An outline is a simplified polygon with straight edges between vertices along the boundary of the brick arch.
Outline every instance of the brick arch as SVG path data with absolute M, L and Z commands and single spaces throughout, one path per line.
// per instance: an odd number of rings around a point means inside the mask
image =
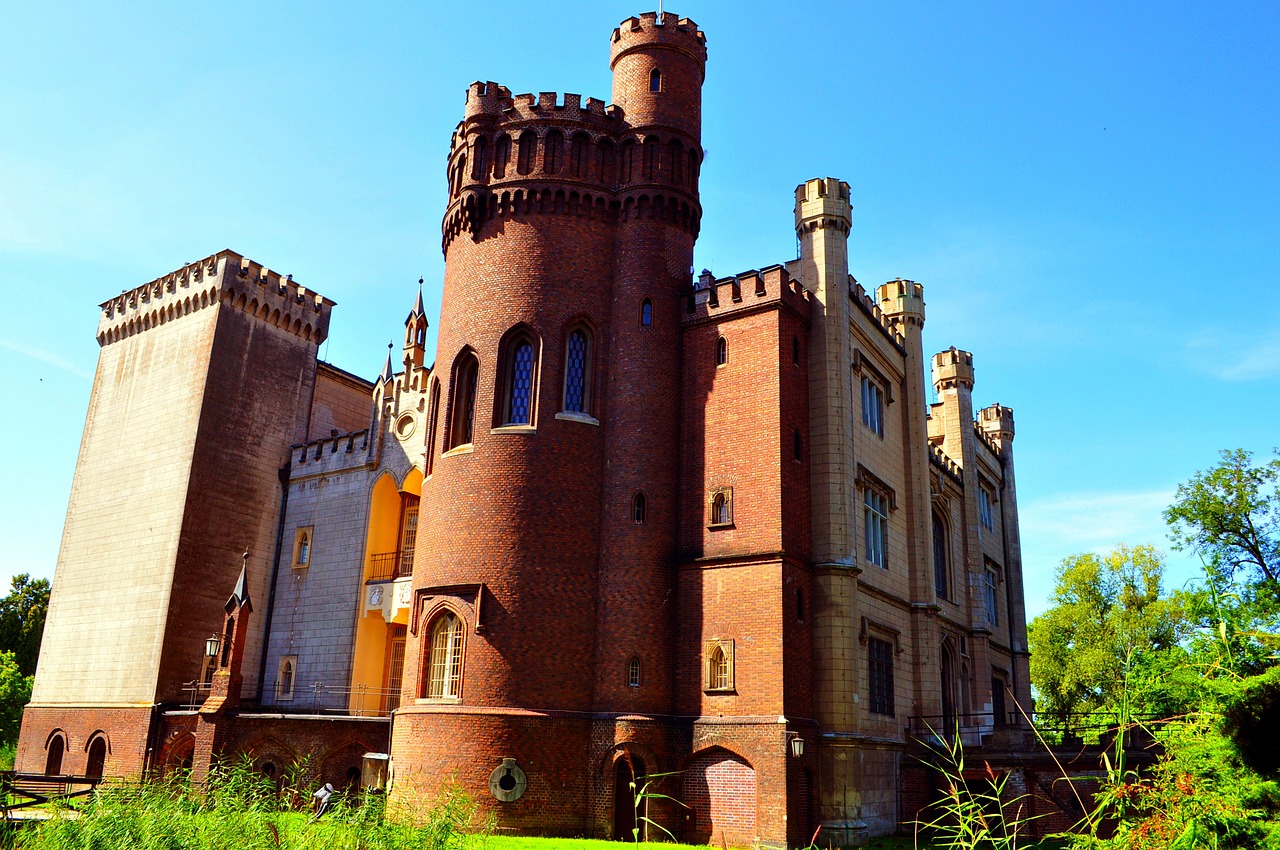
M 682 773 L 681 800 L 689 807 L 687 824 L 683 838 L 688 843 L 723 843 L 741 845 L 754 843 L 757 830 L 757 779 L 755 769 L 743 757 L 716 745 L 696 753 L 689 759 Z
M 162 775 L 167 775 L 178 769 L 190 770 L 193 763 L 195 748 L 195 736 L 190 732 L 184 731 L 176 734 L 164 744 L 159 762 Z
M 358 770 L 362 767 L 364 754 L 378 749 L 356 739 L 349 739 L 326 751 L 318 760 L 318 781 L 331 783 L 335 788 L 342 789 L 350 783 L 350 771 L 353 767 Z
M 301 760 L 299 754 L 291 747 L 272 736 L 267 735 L 257 739 L 243 750 L 251 762 L 255 771 L 264 772 L 268 764 L 274 765 L 274 772 L 271 778 L 279 783 L 285 769 Z

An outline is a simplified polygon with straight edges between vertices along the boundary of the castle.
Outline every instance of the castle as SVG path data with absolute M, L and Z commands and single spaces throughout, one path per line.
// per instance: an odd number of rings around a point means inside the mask
M 211 758 L 246 752 L 268 776 L 305 754 L 319 777 L 339 784 L 360 778 L 365 753 L 389 753 L 392 799 L 416 805 L 452 773 L 505 830 L 629 838 L 636 817 L 627 784 L 634 774 L 672 773 L 662 788 L 684 804 L 654 802 L 648 814 L 687 841 L 806 845 L 819 823 L 828 842 L 853 844 L 913 816 L 905 796 L 911 733 L 958 726 L 988 742 L 1030 698 L 1009 407 L 973 408 L 974 358 L 955 347 L 924 360 L 924 287 L 898 279 L 866 292 L 849 273 L 850 189 L 837 179 L 810 179 L 794 193 L 799 258 L 724 278 L 691 272 L 700 221 L 701 92 L 707 55 L 704 35 L 689 19 L 645 13 L 612 31 L 613 104 L 574 95 L 516 95 L 494 83 L 473 83 L 450 148 L 442 246 L 447 263 L 434 364 L 429 361 L 421 296 L 406 318 L 401 356 L 371 382 L 318 360 L 334 302 L 229 250 L 215 254 L 102 303 L 97 367 L 32 701 L 23 716 L 19 771 L 135 777 L 187 765 L 201 777 Z M 939 400 L 927 400 L 926 367 Z

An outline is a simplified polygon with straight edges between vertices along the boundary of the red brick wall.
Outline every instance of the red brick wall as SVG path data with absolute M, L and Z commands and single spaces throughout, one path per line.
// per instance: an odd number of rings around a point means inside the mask
M 726 843 L 737 846 L 754 844 L 757 839 L 757 778 L 755 770 L 741 758 L 721 749 L 712 749 L 697 756 L 687 765 L 682 777 L 682 801 L 691 807 L 683 837 L 689 843 Z
M 66 775 L 84 775 L 87 767 L 88 749 L 91 739 L 97 734 L 105 734 L 108 749 L 103 775 L 130 778 L 141 777 L 147 755 L 152 712 L 150 707 L 126 708 L 31 707 L 24 711 L 15 768 L 20 772 L 43 773 L 46 765 L 47 743 L 55 731 L 59 731 L 66 737 L 66 749 L 62 763 L 62 773 Z

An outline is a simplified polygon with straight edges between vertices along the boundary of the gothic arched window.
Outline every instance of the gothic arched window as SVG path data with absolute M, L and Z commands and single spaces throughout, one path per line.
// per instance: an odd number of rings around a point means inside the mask
M 475 408 L 478 378 L 478 358 L 469 350 L 463 352 L 455 363 L 451 391 L 451 418 L 448 436 L 448 449 L 472 443 L 474 438 Z
M 461 620 L 451 611 L 444 611 L 432 623 L 428 633 L 428 650 L 423 678 L 426 684 L 425 693 L 426 698 L 457 698 L 460 693 L 460 679 L 462 660 L 463 629 Z
M 528 425 L 533 423 L 533 416 L 536 370 L 536 348 L 534 340 L 526 333 L 518 333 L 506 342 L 503 359 L 505 364 L 505 380 L 501 425 Z
M 592 341 L 588 330 L 583 327 L 578 327 L 571 331 L 567 339 L 564 382 L 563 411 L 587 414 L 590 408 L 590 385 L 592 370 Z

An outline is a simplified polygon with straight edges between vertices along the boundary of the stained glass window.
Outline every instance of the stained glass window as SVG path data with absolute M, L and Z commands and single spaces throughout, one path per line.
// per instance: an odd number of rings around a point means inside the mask
M 521 341 L 513 348 L 512 357 L 510 387 L 510 395 L 508 409 L 507 424 L 530 424 L 533 377 L 533 345 L 527 341 Z
M 564 401 L 564 410 L 568 412 L 587 413 L 588 338 L 583 330 L 575 330 L 569 336 L 567 350 Z

